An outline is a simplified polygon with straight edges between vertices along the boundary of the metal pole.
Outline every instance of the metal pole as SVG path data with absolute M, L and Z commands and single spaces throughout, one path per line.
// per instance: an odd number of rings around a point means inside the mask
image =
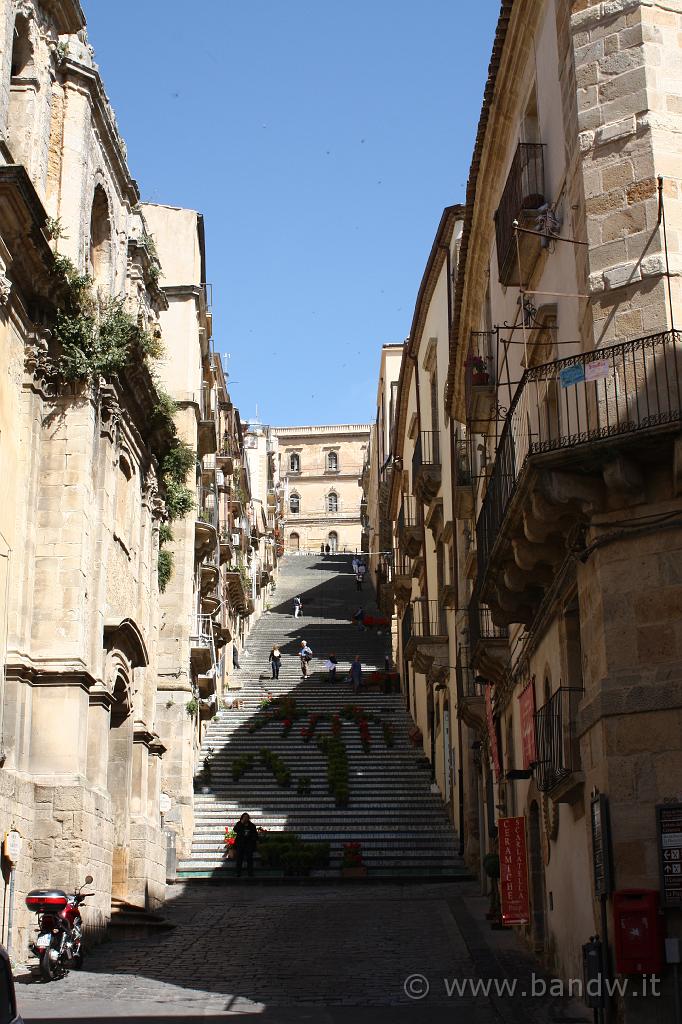
M 13 932 L 13 920 L 14 906 L 15 884 L 15 866 L 13 862 L 10 871 L 9 896 L 8 921 L 7 930 L 8 928 L 6 950 L 11 959 Z

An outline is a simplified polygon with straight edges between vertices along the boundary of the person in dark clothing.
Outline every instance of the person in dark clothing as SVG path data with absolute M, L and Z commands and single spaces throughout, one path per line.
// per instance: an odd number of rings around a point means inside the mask
M 269 657 L 272 669 L 272 679 L 278 679 L 281 665 L 281 653 L 276 646 L 272 648 Z
M 247 812 L 244 812 L 234 827 L 235 837 L 236 875 L 241 877 L 243 862 L 246 859 L 248 877 L 253 877 L 253 860 L 258 838 L 258 830 Z
M 336 682 L 336 675 L 338 662 L 337 658 L 335 654 L 330 654 L 328 661 L 329 671 L 329 681 L 332 683 Z
M 330 555 L 331 549 L 329 544 L 326 544 L 325 547 L 325 553 L 328 557 Z
M 350 676 L 354 693 L 358 694 L 360 691 L 362 683 L 362 667 L 360 657 L 360 655 L 356 655 L 355 659 L 352 663 L 350 669 Z

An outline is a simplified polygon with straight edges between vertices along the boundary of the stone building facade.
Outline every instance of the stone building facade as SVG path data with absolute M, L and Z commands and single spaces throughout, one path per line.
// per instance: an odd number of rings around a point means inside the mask
M 333 550 L 353 552 L 361 550 L 361 491 L 359 485 L 369 441 L 370 425 L 344 425 L 330 426 L 274 427 L 272 432 L 278 440 L 282 471 L 285 479 L 285 505 L 284 546 L 289 551 L 318 551 L 328 543 Z
M 93 935 L 107 926 L 114 900 L 155 909 L 165 898 L 166 852 L 162 806 L 182 840 L 191 830 L 191 793 L 203 726 L 228 687 L 234 643 L 239 651 L 252 610 L 237 563 L 236 549 L 249 550 L 250 525 L 229 518 L 234 491 L 248 502 L 248 476 L 242 460 L 242 434 L 219 359 L 212 350 L 202 219 L 193 211 L 142 205 L 86 34 L 78 0 L 0 0 L 0 465 L 7 490 L 0 506 L 0 830 L 17 827 L 25 839 L 16 879 L 14 947 L 25 947 L 31 918 L 24 909 L 23 895 L 33 886 L 72 888 L 91 872 L 95 895 L 86 908 L 86 925 Z M 229 582 L 237 576 L 244 600 L 240 605 Z M 3 899 L 2 940 L 7 940 L 7 898 Z
M 1 827 L 17 826 L 26 840 L 18 872 L 16 942 L 25 943 L 27 919 L 22 897 L 32 885 L 76 886 L 89 871 L 96 880 L 87 924 L 95 931 L 109 920 L 112 896 L 149 907 L 165 898 L 165 847 L 158 813 L 163 748 L 155 718 L 159 622 L 157 568 L 160 524 L 164 514 L 159 466 L 173 438 L 172 423 L 157 414 L 160 395 L 150 366 L 167 300 L 158 287 L 158 264 L 146 241 L 137 188 L 128 171 L 124 149 L 85 36 L 78 3 L 0 3 L 0 253 L 2 260 L 0 461 L 7 486 L 1 512 L 7 586 L 2 593 L 3 641 Z M 125 361 L 106 346 L 116 331 L 127 331 Z M 90 345 L 96 334 L 103 362 Z M 85 322 L 91 335 L 77 334 Z M 94 282 L 85 289 L 82 274 Z
M 436 781 L 460 831 L 462 849 L 473 868 L 498 849 L 500 817 L 523 816 L 528 856 L 529 916 L 519 930 L 538 955 L 565 978 L 582 977 L 581 946 L 594 933 L 608 940 L 607 972 L 615 973 L 616 891 L 653 892 L 667 936 L 682 936 L 682 908 L 659 868 L 656 806 L 674 806 L 682 791 L 680 596 L 682 553 L 680 486 L 682 345 L 678 331 L 680 278 L 680 18 L 677 7 L 654 2 L 558 3 L 509 0 L 502 5 L 464 207 L 445 210 L 424 275 L 402 364 L 392 445 L 391 518 L 396 550 L 387 572 L 398 618 L 396 658 Z M 664 968 L 661 998 L 650 998 L 635 975 L 612 1009 L 625 1022 L 672 1018 L 672 977 Z M 608 806 L 613 872 L 599 907 L 594 822 Z

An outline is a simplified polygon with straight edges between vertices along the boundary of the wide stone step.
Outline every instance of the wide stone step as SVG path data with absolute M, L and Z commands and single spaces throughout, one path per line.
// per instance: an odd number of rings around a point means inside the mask
M 329 871 L 313 873 L 319 877 L 339 878 L 344 842 L 360 841 L 367 869 L 377 877 L 465 877 L 455 835 L 439 794 L 431 791 L 431 774 L 421 749 L 413 746 L 407 736 L 413 725 L 402 694 L 363 690 L 356 696 L 344 678 L 354 657 L 359 653 L 366 679 L 374 669 L 382 670 L 390 639 L 387 630 L 360 631 L 348 618 L 360 604 L 368 614 L 378 614 L 369 583 L 361 595 L 356 593 L 348 556 L 346 564 L 314 558 L 286 558 L 283 564 L 274 604 L 281 607 L 263 615 L 248 638 L 241 670 L 231 677 L 242 685 L 225 696 L 227 701 L 240 700 L 240 708 L 221 709 L 207 729 L 198 764 L 211 752 L 211 778 L 206 785 L 199 771 L 194 801 L 195 825 L 191 856 L 180 864 L 180 876 L 189 878 L 234 877 L 234 864 L 225 860 L 224 829 L 246 810 L 269 831 L 294 830 L 305 840 L 330 842 L 331 864 Z M 316 739 L 330 734 L 329 721 L 321 722 L 309 744 L 300 735 L 311 713 L 335 714 L 351 702 L 382 719 L 370 725 L 371 749 L 365 754 L 356 723 L 343 720 L 341 735 L 348 756 L 350 799 L 348 808 L 337 808 L 328 790 L 326 757 L 317 749 Z M 249 732 L 267 693 L 276 698 L 292 697 L 303 714 L 286 736 L 279 721 Z M 278 754 L 292 774 L 291 787 L 281 788 L 258 760 L 261 747 Z M 308 678 L 302 681 L 296 652 L 300 638 L 305 638 L 315 654 Z M 268 654 L 275 644 L 283 651 L 283 662 L 279 680 L 271 680 Z M 255 763 L 236 783 L 232 778 L 232 764 L 246 754 L 253 754 Z M 323 663 L 333 650 L 339 662 L 336 682 L 331 684 Z M 289 613 L 294 595 L 304 596 L 304 615 L 296 620 Z M 395 732 L 394 746 L 385 747 L 381 722 L 390 722 Z M 310 780 L 309 795 L 297 794 L 297 780 L 303 776 Z

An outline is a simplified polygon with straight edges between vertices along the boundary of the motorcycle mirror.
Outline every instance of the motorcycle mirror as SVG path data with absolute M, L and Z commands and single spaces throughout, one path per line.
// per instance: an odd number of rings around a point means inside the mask
M 88 874 L 85 879 L 85 880 L 84 884 L 87 885 L 91 884 L 93 881 L 93 876 L 89 874 Z

